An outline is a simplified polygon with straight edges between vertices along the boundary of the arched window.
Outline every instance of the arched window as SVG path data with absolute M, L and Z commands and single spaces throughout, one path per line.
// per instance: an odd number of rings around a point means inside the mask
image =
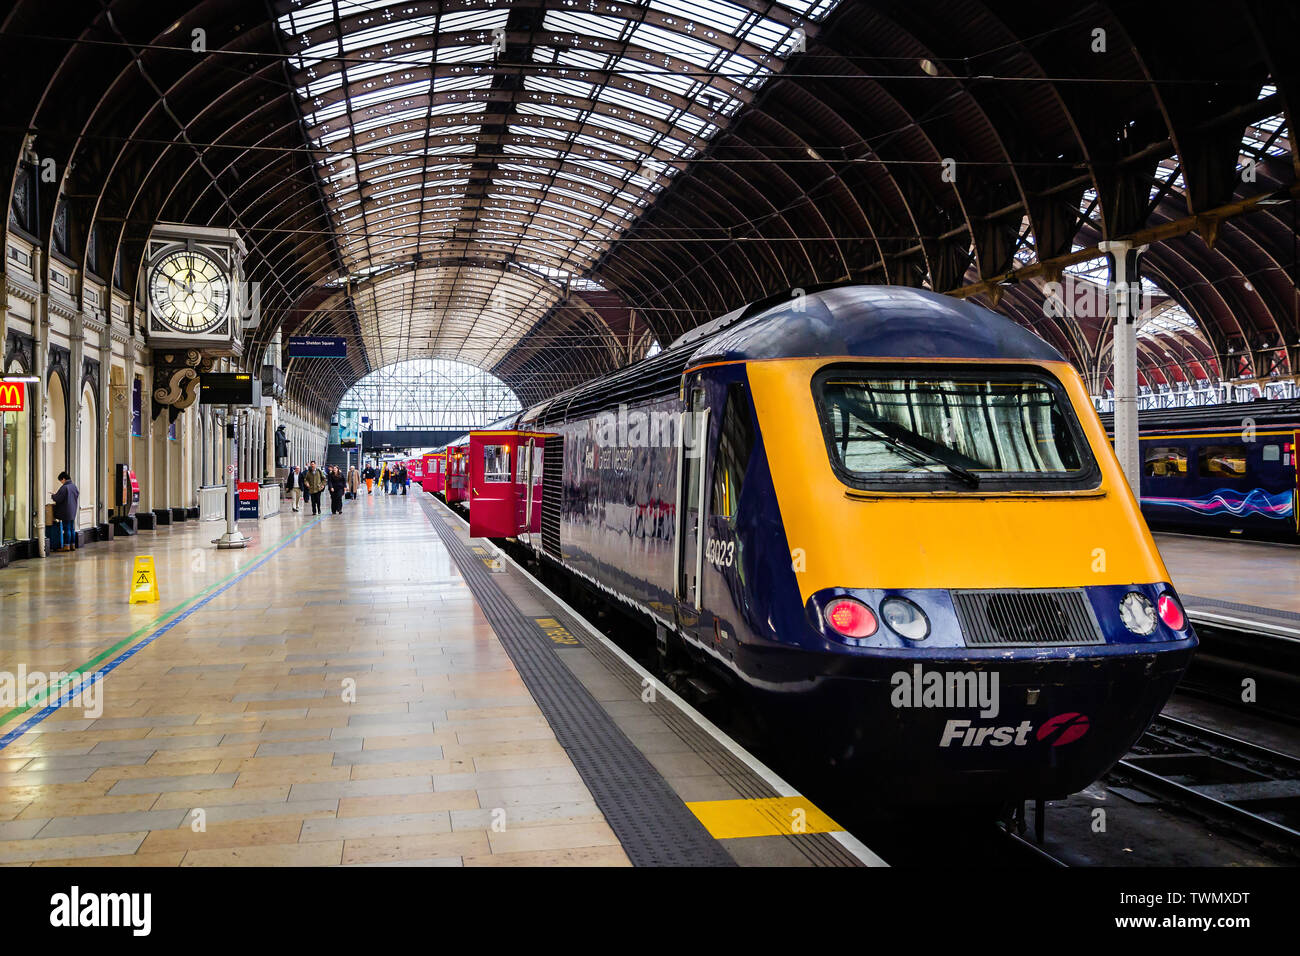
M 361 424 L 362 429 L 385 430 L 481 427 L 520 410 L 520 402 L 512 390 L 497 378 L 479 367 L 446 359 L 416 359 L 393 364 L 371 373 L 351 388 L 340 402 L 340 409 L 354 409 L 370 421 Z

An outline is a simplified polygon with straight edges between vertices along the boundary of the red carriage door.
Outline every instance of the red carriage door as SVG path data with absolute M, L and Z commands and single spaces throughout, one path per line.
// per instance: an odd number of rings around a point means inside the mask
M 1293 469 L 1296 486 L 1293 490 L 1293 516 L 1297 534 L 1300 534 L 1300 462 L 1297 461 L 1297 457 L 1300 453 L 1300 431 L 1295 431 L 1293 435 L 1293 441 L 1290 446 L 1290 463 Z
M 517 503 L 516 512 L 516 535 L 540 532 L 542 482 L 542 466 L 545 437 L 541 435 L 519 435 L 517 440 L 516 487 Z
M 482 432 L 470 434 L 468 460 L 470 523 L 470 537 L 513 537 L 517 531 L 516 506 L 518 495 L 512 464 L 515 459 L 517 434 L 500 432 Z

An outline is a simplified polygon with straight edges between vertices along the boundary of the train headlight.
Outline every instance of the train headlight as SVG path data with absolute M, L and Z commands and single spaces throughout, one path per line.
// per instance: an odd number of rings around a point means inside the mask
M 1119 610 L 1121 619 L 1124 625 L 1132 632 L 1139 635 L 1150 635 L 1154 630 L 1157 623 L 1156 610 L 1147 597 L 1139 592 L 1134 591 L 1127 594 L 1119 603 Z
M 881 615 L 892 630 L 909 641 L 920 641 L 928 637 L 930 629 L 928 618 L 918 606 L 906 598 L 892 597 L 881 603 Z
M 825 620 L 834 632 L 844 637 L 855 638 L 865 638 L 875 633 L 878 628 L 878 621 L 871 609 L 861 602 L 848 598 L 841 598 L 829 603 L 824 612 Z
M 1167 593 L 1161 595 L 1157 603 L 1159 617 L 1172 630 L 1183 630 L 1186 626 L 1186 617 L 1178 601 L 1173 595 Z

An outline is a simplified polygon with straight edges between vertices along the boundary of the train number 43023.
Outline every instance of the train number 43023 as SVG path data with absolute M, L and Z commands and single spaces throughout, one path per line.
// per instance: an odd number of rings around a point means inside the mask
M 713 565 L 720 568 L 733 566 L 736 541 L 724 541 L 716 539 L 708 539 L 706 546 L 706 558 Z

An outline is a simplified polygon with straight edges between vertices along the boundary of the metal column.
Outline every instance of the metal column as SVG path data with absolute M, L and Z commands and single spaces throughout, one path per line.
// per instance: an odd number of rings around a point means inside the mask
M 243 548 L 248 545 L 248 539 L 244 537 L 238 529 L 237 520 L 238 502 L 235 457 L 235 415 L 234 406 L 227 406 L 225 427 L 229 463 L 226 470 L 227 500 L 226 511 L 226 532 L 216 542 L 218 549 L 234 549 Z
M 1098 244 L 1098 248 L 1109 255 L 1111 277 L 1109 297 L 1113 303 L 1112 380 L 1115 397 L 1114 428 L 1114 448 L 1133 495 L 1140 500 L 1141 464 L 1138 431 L 1137 322 L 1140 317 L 1140 284 L 1139 257 L 1150 247 L 1146 245 L 1134 246 L 1130 241 L 1106 241 Z

